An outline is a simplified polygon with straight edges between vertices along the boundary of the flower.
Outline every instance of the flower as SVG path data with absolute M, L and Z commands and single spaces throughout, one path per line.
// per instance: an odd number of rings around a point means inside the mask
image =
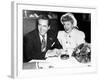
M 73 52 L 72 56 L 76 58 L 75 59 L 81 63 L 87 63 L 91 61 L 91 53 L 90 44 L 88 43 L 84 43 L 80 44 L 78 47 L 77 46 Z

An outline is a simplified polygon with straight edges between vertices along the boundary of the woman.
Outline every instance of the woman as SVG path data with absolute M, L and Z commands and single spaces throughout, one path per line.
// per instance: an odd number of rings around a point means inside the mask
M 77 21 L 74 16 L 74 15 L 70 13 L 67 13 L 61 16 L 61 23 L 62 23 L 64 27 L 64 31 L 60 31 L 58 32 L 58 36 L 57 37 L 59 41 L 62 46 L 63 50 L 62 48 L 62 52 L 66 53 L 70 56 L 71 56 L 74 49 L 74 48 L 83 43 L 85 43 L 85 36 L 84 32 L 83 32 L 79 30 L 78 29 L 77 25 Z

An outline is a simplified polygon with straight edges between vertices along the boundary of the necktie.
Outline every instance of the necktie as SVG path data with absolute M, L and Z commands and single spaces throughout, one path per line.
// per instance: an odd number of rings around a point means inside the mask
M 41 50 L 43 53 L 46 49 L 46 46 L 45 35 L 42 35 L 43 40 L 42 38 L 42 41 Z

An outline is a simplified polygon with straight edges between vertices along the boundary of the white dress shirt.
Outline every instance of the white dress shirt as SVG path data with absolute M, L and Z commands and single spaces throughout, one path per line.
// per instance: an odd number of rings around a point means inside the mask
M 42 49 L 42 46 L 43 42 L 42 44 L 43 36 L 42 35 L 38 35 L 40 36 L 41 46 L 41 50 L 43 53 L 46 49 L 46 45 L 45 47 L 45 48 Z M 47 34 L 44 35 L 45 42 L 47 46 Z
M 42 39 L 43 39 L 42 35 L 38 35 L 40 36 L 40 40 L 42 44 Z M 45 40 L 47 43 L 47 34 L 45 34 Z

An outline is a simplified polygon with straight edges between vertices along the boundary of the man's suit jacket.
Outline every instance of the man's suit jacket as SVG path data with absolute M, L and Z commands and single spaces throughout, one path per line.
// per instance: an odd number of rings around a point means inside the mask
M 45 59 L 45 55 L 47 50 L 50 49 L 57 48 L 61 48 L 61 46 L 56 37 L 56 34 L 53 34 L 52 31 L 48 31 L 47 34 L 47 42 L 46 51 L 45 52 L 41 52 L 41 42 L 38 30 L 36 29 L 32 31 L 25 35 L 23 39 L 23 61 L 26 62 L 27 62 L 33 59 Z M 54 45 L 54 46 L 51 45 L 55 44 Z

